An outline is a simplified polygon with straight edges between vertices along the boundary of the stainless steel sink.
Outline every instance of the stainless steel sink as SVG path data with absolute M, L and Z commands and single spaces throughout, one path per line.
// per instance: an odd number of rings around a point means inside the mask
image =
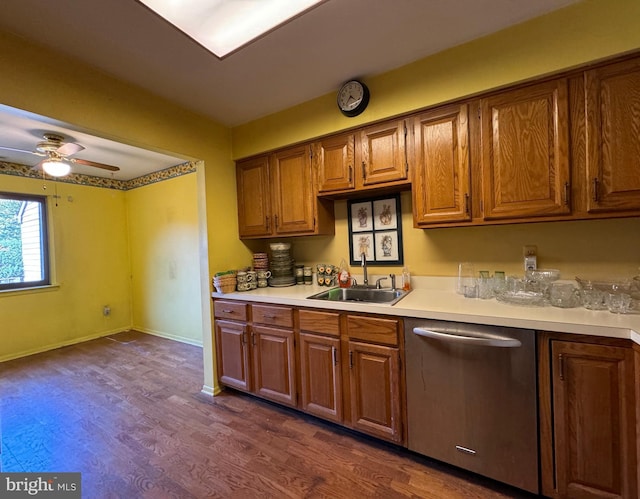
M 396 303 L 409 293 L 408 291 L 386 288 L 380 289 L 359 287 L 345 288 L 335 287 L 308 297 L 308 299 L 312 299 L 333 301 L 354 302 L 359 302 L 383 304 L 388 304 L 392 305 Z

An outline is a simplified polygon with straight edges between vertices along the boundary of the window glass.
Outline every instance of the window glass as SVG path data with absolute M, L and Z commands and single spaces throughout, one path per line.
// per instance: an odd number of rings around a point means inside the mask
M 0 290 L 38 286 L 50 284 L 49 270 L 46 213 L 46 198 L 41 196 L 35 196 L 0 192 Z

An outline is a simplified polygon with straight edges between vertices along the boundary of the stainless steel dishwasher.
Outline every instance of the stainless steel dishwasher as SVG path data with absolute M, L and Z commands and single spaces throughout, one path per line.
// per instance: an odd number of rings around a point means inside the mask
M 538 441 L 535 337 L 534 331 L 493 326 L 483 326 L 431 320 L 405 319 L 405 330 L 408 440 L 408 448 L 424 455 L 477 473 L 534 493 L 539 493 L 538 465 Z

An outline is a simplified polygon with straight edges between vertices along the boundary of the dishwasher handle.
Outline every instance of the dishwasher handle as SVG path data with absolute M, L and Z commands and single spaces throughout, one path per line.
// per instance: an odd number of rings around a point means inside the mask
M 413 333 L 420 336 L 447 342 L 462 344 L 468 344 L 480 346 L 516 348 L 521 346 L 521 342 L 517 339 L 484 332 L 474 331 L 465 331 L 461 334 L 457 331 L 452 331 L 444 329 L 415 327 Z

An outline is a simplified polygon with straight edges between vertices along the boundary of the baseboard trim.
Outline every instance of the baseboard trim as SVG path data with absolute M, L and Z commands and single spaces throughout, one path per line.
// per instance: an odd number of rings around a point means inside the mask
M 196 340 L 177 335 L 172 334 L 140 327 L 132 326 L 131 329 L 137 331 L 155 336 L 164 338 L 183 343 L 188 344 L 202 348 L 203 346 L 202 340 Z
M 201 391 L 202 394 L 212 397 L 219 395 L 222 391 L 219 387 L 214 388 L 208 385 L 203 385 L 203 387 Z
M 40 347 L 11 354 L 0 358 L 0 363 L 45 352 L 56 349 L 85 342 L 131 330 L 129 326 L 125 327 L 84 336 L 65 341 Z

